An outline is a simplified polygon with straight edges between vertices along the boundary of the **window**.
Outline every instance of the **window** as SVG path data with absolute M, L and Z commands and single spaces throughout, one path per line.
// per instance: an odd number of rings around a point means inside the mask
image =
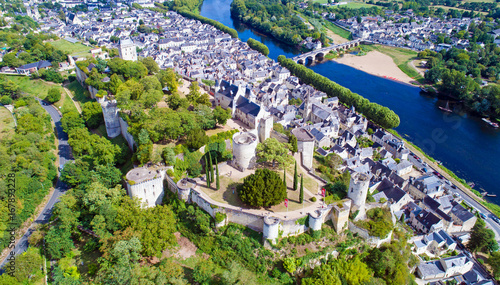
M 144 194 L 146 194 L 146 189 L 144 189 Z

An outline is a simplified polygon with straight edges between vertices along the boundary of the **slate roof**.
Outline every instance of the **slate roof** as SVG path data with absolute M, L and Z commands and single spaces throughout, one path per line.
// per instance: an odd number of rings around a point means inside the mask
M 43 68 L 51 67 L 52 65 L 51 63 L 45 60 L 41 60 L 43 61 L 40 61 L 28 64 L 23 65 L 17 68 L 17 69 L 22 70 L 28 70 L 34 68 L 40 69 Z
M 395 202 L 397 202 L 401 200 L 406 194 L 407 193 L 398 187 L 392 187 L 390 188 L 385 190 L 384 193 L 388 200 L 391 199 Z
M 427 229 L 430 230 L 433 225 L 438 224 L 441 220 L 441 219 L 431 212 L 427 211 L 428 210 L 424 210 L 417 216 L 417 220 Z
M 240 97 L 239 101 L 236 108 L 238 109 L 245 114 L 249 114 L 253 116 L 257 116 L 259 113 L 261 109 L 261 107 L 257 104 L 253 102 L 250 102 L 247 98 L 243 97 Z
M 453 207 L 451 211 L 457 218 L 463 222 L 465 222 L 469 220 L 474 217 L 474 215 L 463 207 L 463 206 L 457 203 L 456 203 Z

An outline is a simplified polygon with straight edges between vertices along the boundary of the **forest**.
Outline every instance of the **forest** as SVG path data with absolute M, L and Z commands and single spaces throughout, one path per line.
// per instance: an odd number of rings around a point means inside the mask
M 279 0 L 267 0 L 263 1 L 249 0 L 234 0 L 231 5 L 231 14 L 241 21 L 266 34 L 271 35 L 277 39 L 290 45 L 297 45 L 307 37 L 313 37 L 315 40 L 320 39 L 323 45 L 327 44 L 327 39 L 325 35 L 316 29 L 310 30 L 301 17 L 298 12 L 294 10 L 294 6 L 291 2 L 285 5 Z
M 55 149 L 55 139 L 50 117 L 34 98 L 15 92 L 9 92 L 14 83 L 7 81 L 1 80 L 1 94 L 9 96 L 16 101 L 16 118 L 18 126 L 13 135 L 3 137 L 0 141 L 0 207 L 1 211 L 0 228 L 1 232 L 0 241 L 0 248 L 5 248 L 10 240 L 9 230 L 13 225 L 16 229 L 34 213 L 36 208 L 47 194 L 55 181 L 57 176 Z M 7 195 L 8 185 L 7 178 L 9 174 L 15 174 L 15 201 L 9 208 L 9 200 Z M 15 208 L 15 219 L 10 223 L 8 214 L 13 204 Z
M 425 74 L 425 78 L 428 83 L 436 85 L 437 89 L 441 94 L 446 95 L 462 103 L 468 111 L 481 116 L 491 116 L 495 118 L 500 118 L 500 88 L 495 84 L 485 85 L 483 81 L 497 82 L 500 78 L 498 76 L 500 69 L 500 48 L 492 43 L 492 37 L 487 34 L 489 28 L 483 23 L 478 26 L 471 24 L 468 30 L 457 31 L 457 36 L 464 38 L 469 38 L 472 40 L 483 41 L 485 45 L 482 49 L 478 44 L 472 44 L 469 51 L 461 49 L 453 48 L 436 52 L 427 50 L 419 53 L 418 56 L 427 61 L 427 67 L 430 68 Z

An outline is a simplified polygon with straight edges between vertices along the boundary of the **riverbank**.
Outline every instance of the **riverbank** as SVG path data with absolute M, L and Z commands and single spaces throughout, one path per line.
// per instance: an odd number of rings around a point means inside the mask
M 344 54 L 342 57 L 334 59 L 337 62 L 341 64 L 347 65 L 370 74 L 396 81 L 409 84 L 418 84 L 418 82 L 403 72 L 396 64 L 391 57 L 378 51 L 373 50 L 369 52 L 365 55 L 359 56 L 352 54 Z

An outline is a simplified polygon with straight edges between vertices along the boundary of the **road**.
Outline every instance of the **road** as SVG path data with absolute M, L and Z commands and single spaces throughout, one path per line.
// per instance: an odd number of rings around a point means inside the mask
M 495 216 L 488 209 L 478 202 L 467 193 L 460 189 L 463 185 L 456 183 L 452 180 L 449 180 L 443 177 L 448 175 L 440 168 L 434 168 L 429 164 L 425 162 L 426 158 L 417 156 L 418 160 L 410 155 L 408 160 L 415 165 L 419 169 L 427 168 L 428 174 L 433 175 L 433 170 L 441 174 L 443 178 L 440 178 L 443 183 L 446 190 L 451 193 L 458 193 L 467 203 L 480 211 L 490 218 L 485 219 L 486 227 L 494 231 L 497 242 L 500 242 L 500 224 L 497 223 L 491 218 Z M 451 185 L 455 185 L 453 189 Z
M 17 242 L 14 249 L 15 255 L 17 255 L 27 250 L 29 244 L 28 239 L 34 231 L 34 226 L 37 224 L 44 224 L 48 222 L 51 216 L 54 205 L 59 201 L 59 197 L 68 189 L 67 185 L 58 179 L 52 195 L 41 213 L 32 224 L 21 238 Z M 38 99 L 42 103 L 42 107 L 49 113 L 55 125 L 59 144 L 58 151 L 60 168 L 69 161 L 73 160 L 70 147 L 68 143 L 68 135 L 63 131 L 60 120 L 61 120 L 61 114 L 51 105 L 44 103 Z M 0 263 L 0 273 L 4 272 L 3 268 L 10 254 Z

